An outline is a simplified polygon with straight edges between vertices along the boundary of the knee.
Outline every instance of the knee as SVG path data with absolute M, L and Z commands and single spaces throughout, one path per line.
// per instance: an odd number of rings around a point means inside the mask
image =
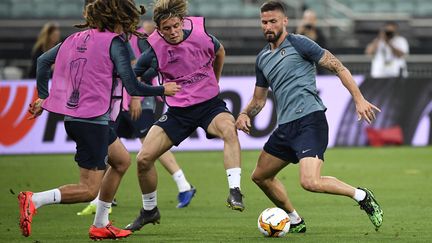
M 126 173 L 131 164 L 131 159 L 129 154 L 126 155 L 125 155 L 113 166 L 112 167 L 118 172 L 122 174 Z
M 156 158 L 149 153 L 144 151 L 140 151 L 142 152 L 139 152 L 136 159 L 137 159 L 137 162 L 138 170 L 146 170 L 150 169 L 153 165 Z
M 310 178 L 302 178 L 300 179 L 300 183 L 302 187 L 302 188 L 308 191 L 315 192 L 319 192 L 321 191 L 321 187 L 318 179 Z
M 251 179 L 255 184 L 259 186 L 264 185 L 264 184 L 266 180 L 265 178 L 258 173 L 256 173 L 255 170 L 251 176 Z
M 237 130 L 235 129 L 235 125 L 233 121 L 229 120 L 231 121 L 227 121 L 223 129 L 222 133 L 222 137 L 224 141 L 232 141 L 237 140 Z

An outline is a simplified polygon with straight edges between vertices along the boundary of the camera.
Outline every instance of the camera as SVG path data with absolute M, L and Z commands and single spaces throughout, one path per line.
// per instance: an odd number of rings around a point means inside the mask
M 314 29 L 314 26 L 310 24 L 306 24 L 305 26 L 304 24 L 304 28 L 308 30 L 310 30 Z
M 395 33 L 394 31 L 385 31 L 385 36 L 386 34 L 387 39 L 392 39 L 394 37 Z

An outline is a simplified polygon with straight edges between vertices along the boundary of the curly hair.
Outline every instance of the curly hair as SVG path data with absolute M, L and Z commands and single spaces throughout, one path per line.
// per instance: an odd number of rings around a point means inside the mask
M 146 13 L 145 6 L 141 5 L 139 10 L 136 6 L 134 0 L 95 0 L 93 1 L 86 1 L 87 5 L 85 6 L 84 17 L 87 23 L 76 25 L 74 27 L 83 28 L 95 28 L 101 31 L 107 30 L 111 32 L 115 32 L 115 27 L 119 24 L 123 29 L 123 33 L 127 35 L 133 34 L 141 37 L 143 35 L 137 31 L 138 25 L 140 21 L 140 16 Z
M 153 19 L 153 20 L 157 25 L 159 28 L 161 22 L 169 18 L 176 17 L 183 19 L 187 14 L 187 4 L 188 4 L 187 0 L 157 0 L 154 2 Z

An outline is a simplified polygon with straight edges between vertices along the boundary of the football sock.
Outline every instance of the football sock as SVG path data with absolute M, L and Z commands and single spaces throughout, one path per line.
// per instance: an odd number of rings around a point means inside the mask
M 296 224 L 300 222 L 301 222 L 301 218 L 296 211 L 297 210 L 292 211 L 294 212 L 288 213 L 288 215 L 290 219 L 290 223 L 292 224 Z
M 99 192 L 96 198 L 89 203 L 92 205 L 97 205 L 97 204 L 99 200 L 99 193 L 101 192 Z
M 32 197 L 32 200 L 34 204 L 36 209 L 42 206 L 52 204 L 57 204 L 61 202 L 61 194 L 60 190 L 56 188 L 57 189 L 54 189 L 42 192 L 34 193 Z
M 226 170 L 228 181 L 229 188 L 236 188 L 236 187 L 240 188 L 241 172 L 241 168 L 231 168 Z
M 362 201 L 366 196 L 366 192 L 360 189 L 355 189 L 355 193 L 353 199 L 357 201 L 358 202 Z
M 184 174 L 182 170 L 181 169 L 177 171 L 172 175 L 172 177 L 176 183 L 178 188 L 179 192 L 182 192 L 187 191 L 191 189 L 191 186 L 186 179 Z
M 154 192 L 146 194 L 142 194 L 143 206 L 144 210 L 151 210 L 157 206 L 157 191 L 154 191 Z
M 96 212 L 93 225 L 98 228 L 102 228 L 108 225 L 109 221 L 108 217 L 110 208 L 112 203 L 110 201 L 109 203 L 99 200 L 97 202 Z

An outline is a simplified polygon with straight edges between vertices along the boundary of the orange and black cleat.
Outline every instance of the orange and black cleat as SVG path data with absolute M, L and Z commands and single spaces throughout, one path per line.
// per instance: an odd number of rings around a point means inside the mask
M 29 191 L 25 191 L 27 192 L 20 192 L 18 196 L 18 200 L 20 212 L 20 218 L 19 225 L 23 236 L 28 237 L 31 233 L 31 227 L 32 219 L 33 215 L 37 212 L 33 202 L 32 199 L 33 193 Z

